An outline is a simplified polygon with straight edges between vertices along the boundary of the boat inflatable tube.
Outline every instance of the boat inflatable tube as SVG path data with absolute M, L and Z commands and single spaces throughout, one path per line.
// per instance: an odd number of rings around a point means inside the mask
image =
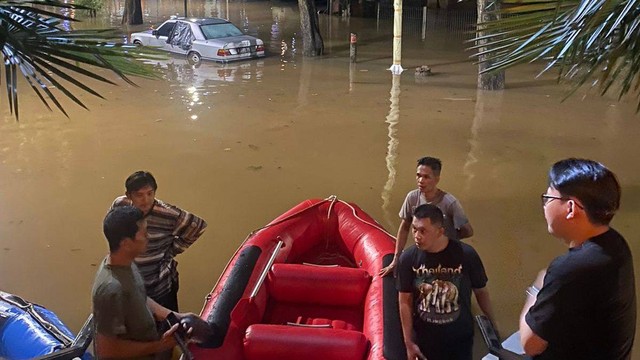
M 2 301 L 0 301 L 0 358 L 16 360 L 25 359 L 29 359 L 43 355 L 49 354 L 64 348 L 64 344 L 36 322 L 26 311 Z M 54 313 L 44 308 L 37 305 L 33 305 L 34 310 L 42 317 L 72 339 L 75 337 L 64 324 L 58 318 Z

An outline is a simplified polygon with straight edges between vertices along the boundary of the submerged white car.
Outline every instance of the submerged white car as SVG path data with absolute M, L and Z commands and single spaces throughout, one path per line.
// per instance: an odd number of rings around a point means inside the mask
M 133 44 L 156 47 L 169 52 L 179 54 L 185 54 L 189 62 L 193 64 L 198 64 L 204 59 L 224 62 L 262 57 L 266 55 L 263 41 L 255 37 L 243 34 L 236 26 L 224 19 L 215 18 L 192 19 L 172 17 L 157 28 L 141 32 L 132 33 L 130 39 Z

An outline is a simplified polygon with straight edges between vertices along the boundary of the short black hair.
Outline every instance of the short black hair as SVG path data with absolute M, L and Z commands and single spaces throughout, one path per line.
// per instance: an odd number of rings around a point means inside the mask
M 423 157 L 417 160 L 417 166 L 427 166 L 432 169 L 432 170 L 436 176 L 439 176 L 442 168 L 442 164 L 440 159 L 433 157 Z
M 137 171 L 132 174 L 126 179 L 125 184 L 126 192 L 128 193 L 140 190 L 141 189 L 146 186 L 150 186 L 155 192 L 157 189 L 157 184 L 155 179 L 151 173 L 146 171 Z
M 413 217 L 420 219 L 429 219 L 432 225 L 436 225 L 443 226 L 444 224 L 444 217 L 443 213 L 440 208 L 432 204 L 424 204 L 417 207 L 416 208 L 413 213 Z
M 114 252 L 118 250 L 122 241 L 126 238 L 134 238 L 139 228 L 137 223 L 144 218 L 142 211 L 133 206 L 122 206 L 114 208 L 108 212 L 103 221 L 103 231 L 109 245 L 110 252 Z
M 548 184 L 566 197 L 574 197 L 580 201 L 590 221 L 595 224 L 608 225 L 614 216 L 620 205 L 621 193 L 620 185 L 614 173 L 600 163 L 592 160 L 575 158 L 569 158 L 557 162 L 551 167 L 548 177 Z

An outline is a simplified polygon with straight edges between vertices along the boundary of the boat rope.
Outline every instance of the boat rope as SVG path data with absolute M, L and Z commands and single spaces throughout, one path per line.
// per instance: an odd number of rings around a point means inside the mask
M 318 202 L 296 212 L 286 217 L 275 222 L 270 223 L 254 230 L 249 233 L 243 241 L 238 247 L 225 266 L 221 274 L 225 273 L 233 261 L 236 257 L 239 251 L 242 249 L 246 242 L 258 232 L 262 230 L 273 226 L 278 225 L 295 217 L 311 209 L 319 206 L 324 203 L 328 201 L 334 201 L 338 198 L 336 195 L 332 195 Z M 211 294 L 218 285 L 223 276 L 220 276 L 209 293 L 205 298 L 205 305 L 211 298 Z
M 381 231 L 395 239 L 395 237 L 378 224 L 373 223 L 363 219 L 358 215 L 355 208 L 350 204 L 344 201 L 338 199 L 336 200 L 345 205 L 351 209 L 354 216 L 356 218 L 362 222 L 375 228 Z
M 38 313 L 33 304 L 16 295 L 3 292 L 0 292 L 0 300 L 1 300 L 21 309 L 31 316 L 39 325 L 53 336 L 66 347 L 70 346 L 74 340 L 66 335 L 55 325 L 51 323 Z
M 286 217 L 256 229 L 250 232 L 234 253 L 234 254 L 227 263 L 221 274 L 225 274 L 231 263 L 236 257 L 238 253 L 243 247 L 246 242 L 258 232 L 264 229 L 278 225 L 300 215 L 300 214 L 327 202 L 331 202 L 327 214 L 327 219 L 329 218 L 333 207 L 336 202 L 343 204 L 350 208 L 355 218 L 364 223 L 381 231 L 395 239 L 395 237 L 378 224 L 362 219 L 357 213 L 356 209 L 350 204 L 342 200 L 338 199 L 336 195 L 331 195 L 323 200 L 289 215 Z M 222 275 L 216 282 L 211 290 L 205 299 L 205 305 L 210 300 L 213 289 L 215 289 L 222 278 Z

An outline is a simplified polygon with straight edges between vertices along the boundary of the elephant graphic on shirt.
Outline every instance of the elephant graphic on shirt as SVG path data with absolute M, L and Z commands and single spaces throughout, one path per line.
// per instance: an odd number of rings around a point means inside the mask
M 432 288 L 431 305 L 435 307 L 436 313 L 450 313 L 453 311 L 458 311 L 459 307 L 458 301 L 459 295 L 458 288 L 451 282 L 443 280 L 434 280 L 432 283 Z
M 418 286 L 419 294 L 419 301 L 418 310 L 423 311 L 430 312 L 430 304 L 431 300 L 434 295 L 433 290 L 433 285 L 428 283 L 422 283 Z

